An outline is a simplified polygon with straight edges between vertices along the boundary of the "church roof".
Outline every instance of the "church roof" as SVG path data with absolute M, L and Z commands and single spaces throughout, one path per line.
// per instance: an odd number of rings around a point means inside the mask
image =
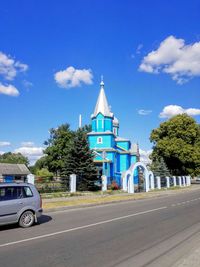
M 103 79 L 100 84 L 100 91 L 97 102 L 95 107 L 94 114 L 93 112 L 92 117 L 95 117 L 100 113 L 105 116 L 109 117 L 113 117 L 113 113 L 111 113 L 107 100 L 104 89 L 104 84 Z
M 131 140 L 120 137 L 118 137 L 115 139 L 116 142 L 125 141 L 131 142 L 129 141 Z

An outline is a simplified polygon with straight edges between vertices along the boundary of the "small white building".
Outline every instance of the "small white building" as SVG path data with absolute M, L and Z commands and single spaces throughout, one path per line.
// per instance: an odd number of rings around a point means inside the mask
M 4 163 L 0 163 L 0 182 L 10 182 L 21 181 L 26 182 L 27 180 L 27 176 L 31 173 L 25 164 L 16 164 Z

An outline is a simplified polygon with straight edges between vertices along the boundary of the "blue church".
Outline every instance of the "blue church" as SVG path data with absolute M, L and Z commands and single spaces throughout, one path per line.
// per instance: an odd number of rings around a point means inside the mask
M 120 187 L 121 185 L 122 173 L 129 169 L 132 163 L 138 162 L 140 157 L 139 152 L 139 148 L 137 144 L 131 144 L 130 140 L 123 138 L 119 136 L 119 122 L 118 120 L 111 111 L 105 94 L 104 87 L 104 83 L 101 79 L 100 87 L 100 91 L 94 111 L 95 112 L 91 115 L 92 127 L 92 131 L 88 135 L 88 139 L 90 147 L 94 152 L 95 156 L 94 161 L 97 167 L 99 177 L 102 175 L 106 175 L 108 179 L 108 184 L 115 180 Z M 135 183 L 138 183 L 138 170 L 134 174 L 134 179 Z

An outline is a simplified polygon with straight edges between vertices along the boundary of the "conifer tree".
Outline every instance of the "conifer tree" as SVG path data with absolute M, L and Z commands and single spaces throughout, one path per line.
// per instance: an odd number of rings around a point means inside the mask
M 163 158 L 161 156 L 158 160 L 158 158 L 154 160 L 153 161 L 150 167 L 152 172 L 153 172 L 155 176 L 160 176 L 161 178 L 163 177 L 170 176 L 170 173 L 168 168 Z
M 93 154 L 89 147 L 89 145 L 87 139 L 87 129 L 85 128 L 81 128 L 76 131 L 70 147 L 69 153 L 64 162 L 64 165 L 62 175 L 68 176 L 73 173 L 77 175 L 77 189 L 80 190 L 92 190 L 94 187 L 94 182 L 96 181 L 97 177 L 97 171 L 95 165 L 93 161 Z

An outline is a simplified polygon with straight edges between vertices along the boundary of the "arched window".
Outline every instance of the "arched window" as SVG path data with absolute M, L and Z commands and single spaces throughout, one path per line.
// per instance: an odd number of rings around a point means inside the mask
M 102 137 L 98 137 L 97 139 L 97 143 L 100 144 L 104 143 L 103 142 Z

